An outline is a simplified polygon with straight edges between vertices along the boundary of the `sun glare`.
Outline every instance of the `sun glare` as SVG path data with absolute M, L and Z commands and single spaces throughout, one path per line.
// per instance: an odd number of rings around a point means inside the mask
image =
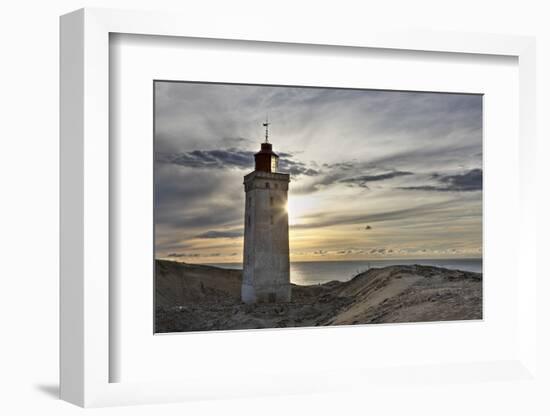
M 289 225 L 294 225 L 300 222 L 303 217 L 312 212 L 315 207 L 316 207 L 316 203 L 314 199 L 308 196 L 291 196 L 287 202 L 286 209 L 289 219 Z

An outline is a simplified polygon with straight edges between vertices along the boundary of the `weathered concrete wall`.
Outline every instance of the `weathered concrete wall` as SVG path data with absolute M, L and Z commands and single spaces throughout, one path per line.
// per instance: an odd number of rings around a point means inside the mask
M 245 176 L 244 181 L 246 197 L 245 202 L 245 222 L 242 295 L 242 300 L 247 303 L 262 302 L 289 302 L 291 295 L 289 255 L 288 216 L 286 209 L 289 179 L 288 174 L 255 171 Z

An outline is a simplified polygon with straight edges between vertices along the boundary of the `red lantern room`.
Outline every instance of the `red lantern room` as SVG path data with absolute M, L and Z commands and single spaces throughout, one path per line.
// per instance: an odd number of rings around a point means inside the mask
M 272 144 L 268 142 L 268 127 L 270 123 L 266 119 L 266 122 L 262 124 L 266 128 L 265 135 L 265 141 L 261 145 L 261 150 L 255 154 L 255 170 L 258 171 L 273 173 L 277 172 L 278 168 L 278 164 L 279 156 L 273 152 L 272 148 Z
M 260 171 L 273 173 L 277 172 L 278 166 L 278 162 L 279 156 L 272 151 L 272 144 L 265 142 L 261 144 L 261 150 L 255 154 L 255 170 Z

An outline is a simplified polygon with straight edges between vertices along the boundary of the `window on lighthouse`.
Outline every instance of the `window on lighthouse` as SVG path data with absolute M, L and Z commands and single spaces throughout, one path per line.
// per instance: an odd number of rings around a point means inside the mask
M 271 172 L 277 172 L 278 168 L 278 157 L 276 156 L 271 156 Z

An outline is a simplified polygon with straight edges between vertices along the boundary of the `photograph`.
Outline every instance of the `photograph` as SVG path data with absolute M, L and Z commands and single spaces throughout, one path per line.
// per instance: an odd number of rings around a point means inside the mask
M 153 80 L 154 214 L 154 333 L 164 333 L 474 320 L 483 320 L 483 94 L 220 83 Z

